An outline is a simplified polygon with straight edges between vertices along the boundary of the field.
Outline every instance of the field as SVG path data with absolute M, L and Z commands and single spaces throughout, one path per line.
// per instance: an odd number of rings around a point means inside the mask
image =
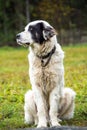
M 24 124 L 24 112 L 23 108 L 24 102 L 24 95 L 27 90 L 31 88 L 30 82 L 28 76 L 28 59 L 27 61 L 28 49 L 26 48 L 15 48 L 7 47 L 3 47 L 1 48 L 0 49 L 0 130 L 10 129 L 15 128 L 20 128 L 29 127 L 29 126 Z M 72 47 L 74 46 L 67 47 L 63 47 L 63 49 L 65 53 L 64 65 L 65 67 L 65 85 L 70 87 L 75 90 L 77 94 L 75 103 L 76 105 L 74 118 L 68 121 L 64 121 L 60 124 L 65 125 L 70 125 L 83 126 L 87 126 L 87 47 L 86 45 L 84 46 L 78 46 Z

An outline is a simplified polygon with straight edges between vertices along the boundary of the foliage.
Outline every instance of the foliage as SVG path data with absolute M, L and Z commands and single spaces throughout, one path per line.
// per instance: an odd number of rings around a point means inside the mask
M 24 94 L 25 94 L 27 90 L 31 88 L 30 82 L 28 76 L 28 59 L 27 61 L 28 50 L 25 48 L 20 48 L 2 47 L 4 48 L 0 48 L 0 129 L 3 130 L 7 129 L 29 127 L 29 126 L 24 124 L 24 112 L 23 108 L 24 102 Z M 86 92 L 87 84 L 87 70 L 87 46 L 72 46 L 68 47 L 64 47 L 63 49 L 65 52 L 65 59 L 64 63 L 65 67 L 65 84 L 75 90 L 77 94 L 76 99 L 76 103 L 75 114 L 74 118 L 68 121 L 64 121 L 60 124 L 65 125 L 72 125 L 83 126 L 87 126 L 87 90 Z
M 18 31 L 22 30 L 25 25 L 29 22 L 31 17 L 31 20 L 42 19 L 46 20 L 52 24 L 56 29 L 60 31 L 62 29 L 70 29 L 74 28 L 83 29 L 87 29 L 87 8 L 87 1 L 85 0 L 77 0 L 79 1 L 73 0 L 24 0 L 6 0 L 5 2 L 2 0 L 0 0 L 0 45 L 6 45 L 8 44 L 12 46 L 16 46 L 16 44 L 14 44 L 15 40 L 15 36 L 18 32 Z
M 61 0 L 55 0 L 49 1 L 51 0 L 45 1 L 47 0 L 42 0 L 39 4 L 39 13 L 40 17 L 45 19 L 49 21 L 55 25 L 55 26 L 58 30 L 61 29 L 79 28 L 83 29 L 85 27 L 87 20 L 86 14 L 87 10 L 87 2 L 84 0 L 80 1 L 80 0 L 79 1 L 71 0 L 70 1 L 66 0 L 67 1 Z M 44 12 L 45 9 L 45 14 Z

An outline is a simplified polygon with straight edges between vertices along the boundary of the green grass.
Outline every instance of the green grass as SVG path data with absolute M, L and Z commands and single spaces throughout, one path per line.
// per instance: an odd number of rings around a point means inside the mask
M 31 88 L 30 82 L 28 76 L 28 61 L 27 57 L 28 53 L 28 49 L 24 48 L 17 48 L 3 47 L 1 48 L 0 49 L 0 129 L 3 130 L 11 128 L 20 128 L 29 127 L 29 126 L 24 124 L 24 112 L 23 108 L 24 102 L 24 95 L 27 90 Z M 64 121 L 63 120 L 62 125 L 72 125 L 83 126 L 87 126 L 87 47 L 86 45 L 84 46 L 75 46 L 77 47 L 72 46 L 68 47 L 64 47 L 63 49 L 65 52 L 65 58 L 64 62 L 65 70 L 65 82 L 66 86 L 68 86 L 72 88 L 76 91 L 77 94 L 76 99 L 76 103 L 75 114 L 74 118 L 68 121 Z

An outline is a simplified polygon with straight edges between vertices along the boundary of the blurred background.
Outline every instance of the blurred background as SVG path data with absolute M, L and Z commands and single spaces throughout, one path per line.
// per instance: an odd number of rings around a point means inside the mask
M 58 41 L 59 41 L 61 45 L 78 44 L 78 43 L 83 44 L 87 42 L 87 0 L 5 0 L 7 1 L 0 0 L 0 46 L 8 45 L 11 46 L 17 46 L 15 38 L 15 35 L 19 32 L 23 30 L 25 26 L 28 22 L 33 21 L 39 19 L 45 20 L 47 21 L 57 30 L 58 34 Z

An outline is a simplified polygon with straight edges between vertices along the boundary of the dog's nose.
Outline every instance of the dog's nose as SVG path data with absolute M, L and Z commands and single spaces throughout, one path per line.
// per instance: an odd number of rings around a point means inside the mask
M 17 34 L 16 37 L 16 39 L 20 39 L 20 34 Z

